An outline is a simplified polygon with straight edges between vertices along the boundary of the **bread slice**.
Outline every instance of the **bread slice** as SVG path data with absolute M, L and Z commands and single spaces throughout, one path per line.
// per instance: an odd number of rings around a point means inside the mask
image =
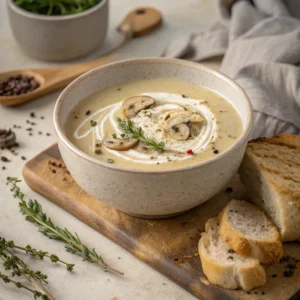
M 272 138 L 262 138 L 249 142 L 246 151 L 240 170 L 241 179 L 245 184 L 252 202 L 267 214 L 280 231 L 282 241 L 300 241 L 300 136 L 283 134 Z
M 211 283 L 216 284 L 225 288 L 232 289 L 243 288 L 246 292 L 256 287 L 262 286 L 266 281 L 266 275 L 263 267 L 260 265 L 259 260 L 240 256 L 231 249 L 223 240 L 219 233 L 219 226 L 217 222 L 217 218 L 212 218 L 207 221 L 205 225 L 205 231 L 201 236 L 199 243 L 198 249 L 202 265 L 203 272 Z
M 231 200 L 225 208 L 221 212 L 218 217 L 218 221 L 220 228 L 220 234 L 225 242 L 239 255 L 256 258 L 262 263 L 267 263 L 278 262 L 283 255 L 283 250 L 282 243 L 280 239 L 280 235 L 277 229 L 262 211 L 261 211 L 253 205 L 245 201 Z

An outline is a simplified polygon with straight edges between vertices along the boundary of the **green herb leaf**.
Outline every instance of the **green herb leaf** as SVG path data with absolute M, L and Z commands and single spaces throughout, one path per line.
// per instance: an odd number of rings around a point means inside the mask
M 115 163 L 114 162 L 114 160 L 112 159 L 107 159 L 107 162 L 111 164 Z
M 45 15 L 66 15 L 79 13 L 84 11 L 96 5 L 102 1 L 100 0 L 14 0 L 15 4 L 23 9 L 33 13 Z
M 123 275 L 123 273 L 113 268 L 106 263 L 104 261 L 101 256 L 96 253 L 95 250 L 88 247 L 82 243 L 79 237 L 76 233 L 72 234 L 67 228 L 62 228 L 54 224 L 50 218 L 44 213 L 42 207 L 37 200 L 32 200 L 30 199 L 27 203 L 24 199 L 24 195 L 20 189 L 17 184 L 21 181 L 14 177 L 7 177 L 7 184 L 12 185 L 11 191 L 15 193 L 12 195 L 16 198 L 20 199 L 19 205 L 21 213 L 25 215 L 27 220 L 36 224 L 39 226 L 39 231 L 51 239 L 59 240 L 64 242 L 66 251 L 71 253 L 80 255 L 84 260 L 92 263 L 96 263 L 103 267 L 106 270 L 110 270 Z
M 159 142 L 154 139 L 150 139 L 146 137 L 145 136 L 142 131 L 141 127 L 135 128 L 132 121 L 119 118 L 116 118 L 119 127 L 123 132 L 125 134 L 132 138 L 139 139 L 144 145 L 152 148 L 159 151 L 164 151 L 164 146 L 165 146 L 164 142 Z
M 91 120 L 90 123 L 91 126 L 93 127 L 97 125 L 97 122 L 93 120 Z

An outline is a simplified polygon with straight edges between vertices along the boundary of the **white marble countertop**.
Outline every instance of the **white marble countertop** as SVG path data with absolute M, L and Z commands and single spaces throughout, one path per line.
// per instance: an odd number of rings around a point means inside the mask
M 23 256 L 24 259 L 49 275 L 49 289 L 57 299 L 66 299 L 79 300 L 83 299 L 96 300 L 108 300 L 115 296 L 117 300 L 148 299 L 161 299 L 165 300 L 186 299 L 195 299 L 193 296 L 144 263 L 140 261 L 122 248 L 49 201 L 31 190 L 23 181 L 21 186 L 26 196 L 38 199 L 49 216 L 58 224 L 79 234 L 85 243 L 97 249 L 103 256 L 108 263 L 125 272 L 125 276 L 121 277 L 101 270 L 98 266 L 82 262 L 80 257 L 67 253 L 62 243 L 50 240 L 37 231 L 36 226 L 26 221 L 19 211 L 17 200 L 13 198 L 9 189 L 5 184 L 7 176 L 15 176 L 22 178 L 21 171 L 25 161 L 21 159 L 21 154 L 28 160 L 56 141 L 52 120 L 52 111 L 59 92 L 57 92 L 32 102 L 15 108 L 0 107 L 0 128 L 8 128 L 14 125 L 22 125 L 22 129 L 15 129 L 20 146 L 17 157 L 6 150 L 0 151 L 1 155 L 7 156 L 12 161 L 8 163 L 0 162 L 0 236 L 14 240 L 21 245 L 30 244 L 34 247 L 58 254 L 61 258 L 76 265 L 73 273 L 69 273 L 62 267 L 46 261 L 42 263 L 34 261 Z M 214 22 L 215 16 L 212 0 L 187 0 L 183 1 L 165 0 L 152 0 L 150 5 L 164 12 L 164 23 L 161 29 L 145 37 L 134 40 L 120 52 L 120 58 L 143 56 L 155 56 L 160 54 L 167 42 L 180 32 L 195 32 L 205 29 Z M 51 64 L 45 62 L 37 61 L 24 55 L 18 47 L 13 38 L 10 30 L 5 1 L 1 0 L 0 5 L 0 71 L 30 67 L 43 67 Z M 94 56 L 118 43 L 118 37 L 115 31 L 116 26 L 126 12 L 138 6 L 149 5 L 149 1 L 143 0 L 111 0 L 110 7 L 110 22 L 109 33 L 104 46 Z M 0 300 L 33 299 L 32 295 L 0 281 Z M 30 118 L 29 113 L 34 111 L 36 115 L 33 136 L 28 135 L 26 120 Z M 43 135 L 38 135 L 37 131 L 42 131 Z M 52 134 L 47 137 L 46 133 Z M 44 119 L 39 118 L 44 115 Z M 3 165 L 6 169 L 2 170 Z

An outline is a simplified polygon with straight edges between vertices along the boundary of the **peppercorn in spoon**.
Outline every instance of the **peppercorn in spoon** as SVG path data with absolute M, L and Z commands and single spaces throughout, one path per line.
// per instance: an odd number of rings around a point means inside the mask
M 64 87 L 77 77 L 91 69 L 116 60 L 115 52 L 133 38 L 145 35 L 149 33 L 161 25 L 162 21 L 162 16 L 160 12 L 155 9 L 147 7 L 133 10 L 126 16 L 117 29 L 124 36 L 124 40 L 120 46 L 101 57 L 93 60 L 78 64 L 74 64 L 69 66 L 63 66 L 47 68 L 16 70 L 0 73 L 0 104 L 8 106 L 13 106 L 21 104 L 40 97 Z

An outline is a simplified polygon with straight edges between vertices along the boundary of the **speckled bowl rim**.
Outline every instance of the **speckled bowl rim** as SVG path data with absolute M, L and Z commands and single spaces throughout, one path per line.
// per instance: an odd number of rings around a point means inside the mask
M 11 9 L 15 11 L 17 13 L 25 17 L 38 20 L 49 21 L 64 21 L 74 19 L 78 19 L 87 15 L 91 14 L 99 9 L 100 9 L 110 0 L 103 0 L 99 2 L 99 3 L 83 12 L 78 13 L 69 15 L 57 16 L 50 16 L 33 13 L 25 10 L 16 5 L 13 0 L 7 0 L 7 2 Z
M 144 58 L 128 59 L 110 63 L 87 72 L 77 78 L 66 87 L 59 96 L 55 106 L 53 116 L 54 126 L 59 139 L 62 141 L 67 148 L 82 158 L 96 164 L 109 169 L 121 171 L 128 173 L 138 173 L 155 174 L 160 173 L 160 174 L 186 171 L 192 169 L 199 168 L 205 165 L 212 164 L 217 161 L 223 159 L 231 152 L 243 144 L 246 143 L 252 129 L 253 119 L 253 112 L 251 102 L 247 95 L 241 87 L 226 75 L 197 63 L 179 59 L 150 57 L 151 58 Z M 147 63 L 170 64 L 198 69 L 212 74 L 221 80 L 226 82 L 241 93 L 243 99 L 240 101 L 246 101 L 247 117 L 246 115 L 248 121 L 244 128 L 243 134 L 227 149 L 213 158 L 195 164 L 182 167 L 163 170 L 147 170 L 131 168 L 127 168 L 105 162 L 92 157 L 76 147 L 67 137 L 62 130 L 63 124 L 61 125 L 59 121 L 59 111 L 62 103 L 69 92 L 74 86 L 82 84 L 82 81 L 86 80 L 86 78 L 95 74 L 101 69 L 106 69 L 118 67 L 129 64 L 149 64 Z

